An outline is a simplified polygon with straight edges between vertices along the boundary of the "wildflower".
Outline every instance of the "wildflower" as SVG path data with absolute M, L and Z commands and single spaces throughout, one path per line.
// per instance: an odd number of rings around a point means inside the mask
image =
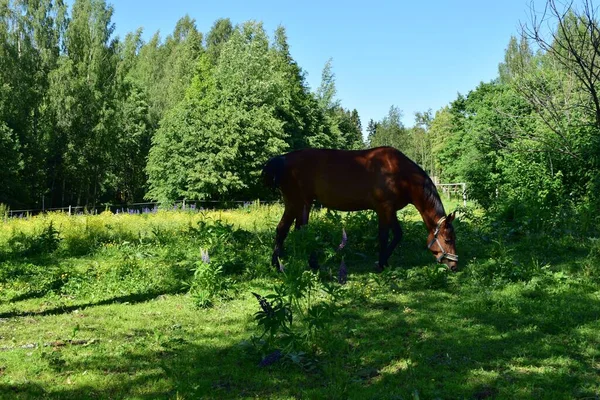
M 210 258 L 207 250 L 203 249 L 201 249 L 201 258 L 204 263 L 209 264 L 210 262 Z
M 265 367 L 274 363 L 281 359 L 282 355 L 281 351 L 278 349 L 264 357 L 259 364 L 259 367 Z
M 339 246 L 338 245 L 338 250 L 341 250 L 346 246 L 347 242 L 347 235 L 345 230 L 343 227 L 342 234 L 342 240 Z
M 268 317 L 272 317 L 274 315 L 274 311 L 271 305 L 265 298 L 260 295 L 256 293 L 252 292 L 252 293 L 257 299 L 262 309 Z
M 346 265 L 344 261 L 344 259 L 342 259 L 340 266 L 340 268 L 338 274 L 338 282 L 343 285 L 347 282 L 347 275 L 348 273 Z

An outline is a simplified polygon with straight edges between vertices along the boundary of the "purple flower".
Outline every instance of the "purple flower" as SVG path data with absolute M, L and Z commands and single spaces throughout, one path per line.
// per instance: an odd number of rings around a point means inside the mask
M 347 281 L 347 276 L 348 272 L 344 259 L 342 259 L 339 270 L 338 275 L 338 282 L 342 285 L 344 285 Z
M 201 249 L 201 258 L 204 263 L 209 264 L 210 262 L 210 258 L 207 250 L 203 249 Z
M 257 299 L 262 309 L 268 317 L 272 317 L 274 315 L 274 311 L 271 305 L 265 298 L 258 294 L 254 292 L 251 292 Z
M 265 367 L 275 363 L 276 362 L 280 359 L 281 359 L 282 355 L 281 351 L 278 349 L 264 357 L 259 364 L 259 367 Z
M 338 245 L 338 250 L 341 250 L 346 246 L 347 242 L 347 235 L 345 230 L 343 227 L 342 234 L 342 240 L 339 246 Z

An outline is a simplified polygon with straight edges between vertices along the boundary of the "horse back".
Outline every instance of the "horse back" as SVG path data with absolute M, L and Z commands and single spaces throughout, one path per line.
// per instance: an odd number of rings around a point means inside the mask
M 316 199 L 326 207 L 347 211 L 366 209 L 376 209 L 384 203 L 398 209 L 411 202 L 411 182 L 419 178 L 422 172 L 418 166 L 396 149 L 389 147 L 380 147 L 375 149 L 353 151 L 322 149 L 305 149 L 289 153 L 283 156 L 285 160 L 285 170 L 281 185 L 284 199 L 301 199 L 304 203 Z

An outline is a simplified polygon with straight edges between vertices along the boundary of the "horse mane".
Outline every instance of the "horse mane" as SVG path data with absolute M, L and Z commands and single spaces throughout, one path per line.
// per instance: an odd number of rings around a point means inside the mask
M 419 173 L 423 179 L 423 196 L 425 200 L 425 203 L 430 205 L 435 211 L 437 216 L 445 216 L 446 214 L 443 205 L 436 187 L 432 180 L 429 176 L 424 170 L 424 169 L 411 159 L 409 158 L 403 153 L 397 149 L 390 147 L 403 157 L 407 161 L 414 166 L 414 167 Z
M 435 210 L 437 215 L 440 216 L 440 215 L 445 216 L 445 210 L 442 202 L 439 196 L 437 189 L 435 185 L 429 176 L 423 171 L 425 177 L 423 187 L 423 192 L 426 202 L 430 204 Z

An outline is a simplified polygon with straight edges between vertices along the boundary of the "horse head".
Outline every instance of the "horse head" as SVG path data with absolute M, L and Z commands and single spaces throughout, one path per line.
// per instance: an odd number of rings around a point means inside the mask
M 455 212 L 452 213 L 439 219 L 436 228 L 430 232 L 428 238 L 428 247 L 434 255 L 439 263 L 446 264 L 451 271 L 456 271 L 458 267 L 458 258 L 455 247 L 456 237 L 452 223 L 455 218 Z

